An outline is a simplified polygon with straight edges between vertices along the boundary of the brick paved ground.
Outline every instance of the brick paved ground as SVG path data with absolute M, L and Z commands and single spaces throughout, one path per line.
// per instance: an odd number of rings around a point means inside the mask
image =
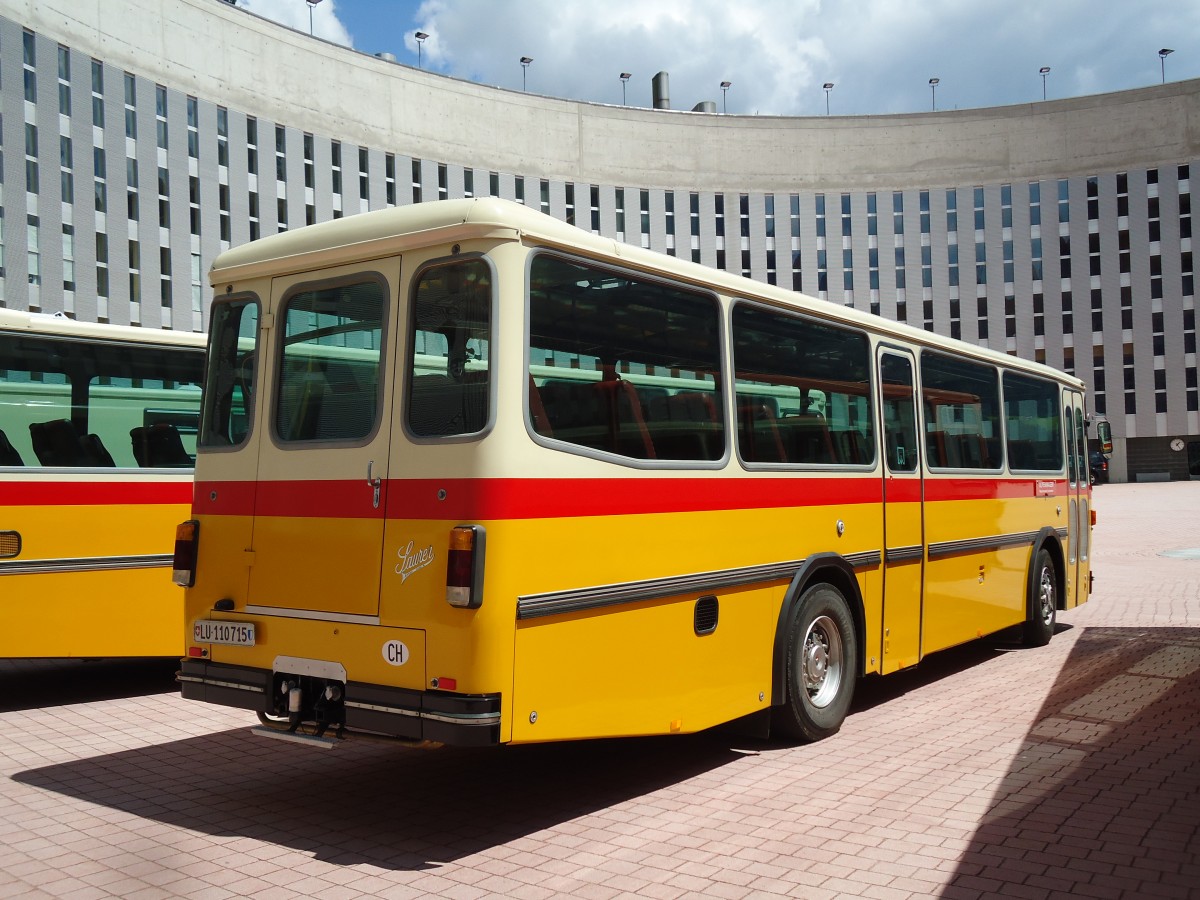
M 1090 604 L 1060 616 L 1060 632 L 1046 649 L 1029 650 L 995 640 L 931 657 L 916 670 L 864 685 L 848 723 L 835 738 L 813 746 L 774 747 L 717 735 L 474 751 L 412 751 L 358 742 L 327 753 L 251 737 L 247 714 L 181 701 L 173 694 L 172 663 L 0 663 L 0 897 L 481 897 L 924 897 L 1200 897 L 1200 560 L 1163 558 L 1161 550 L 1200 547 L 1200 483 L 1105 485 L 1097 489 L 1097 587 Z

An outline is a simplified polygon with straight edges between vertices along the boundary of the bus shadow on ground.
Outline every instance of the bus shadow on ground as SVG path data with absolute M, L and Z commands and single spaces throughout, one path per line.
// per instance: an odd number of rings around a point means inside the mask
M 953 676 L 1009 652 L 1021 652 L 1028 649 L 1022 642 L 1022 626 L 1016 626 L 981 639 L 931 654 L 920 661 L 918 665 L 882 677 L 876 676 L 865 678 L 858 685 L 850 711 L 850 715 L 890 702 L 912 691 Z M 1074 626 L 1058 623 L 1055 631 L 1056 635 L 1070 630 Z
M 0 712 L 9 712 L 176 692 L 175 674 L 179 665 L 178 658 L 169 658 L 0 660 Z
M 604 809 L 641 802 L 644 796 L 677 788 L 679 806 L 687 805 L 687 781 L 741 757 L 728 738 L 712 732 L 695 735 L 479 749 L 444 748 L 425 750 L 353 740 L 329 752 L 253 736 L 243 728 L 16 773 L 15 781 L 174 826 L 224 838 L 249 838 L 307 853 L 332 865 L 372 865 L 391 870 L 426 870 Z M 619 812 L 612 823 L 620 831 Z
M 1200 882 L 1200 628 L 1102 627 L 1084 629 L 1000 786 L 942 896 L 1017 894 L 1028 896 L 1041 894 L 1104 896 L 1195 896 Z

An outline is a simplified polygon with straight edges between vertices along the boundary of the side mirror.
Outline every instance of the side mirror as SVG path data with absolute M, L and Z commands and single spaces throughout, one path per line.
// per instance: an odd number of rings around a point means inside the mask
M 1100 442 L 1100 448 L 1102 453 L 1106 458 L 1111 456 L 1113 449 L 1111 424 L 1107 419 L 1102 419 L 1097 422 L 1097 437 Z

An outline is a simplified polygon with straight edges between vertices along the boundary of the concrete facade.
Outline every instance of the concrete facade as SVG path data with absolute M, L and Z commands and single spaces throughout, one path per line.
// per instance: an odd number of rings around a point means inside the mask
M 0 145 L 3 161 L 0 303 L 15 309 L 65 310 L 78 318 L 202 330 L 207 302 L 204 274 L 219 250 L 279 230 L 388 205 L 496 193 L 611 237 L 747 275 L 1073 371 L 1090 384 L 1089 409 L 1110 418 L 1117 440 L 1113 478 L 1200 477 L 1200 389 L 1197 378 L 1190 177 L 1200 164 L 1200 79 L 1105 95 L 1000 108 L 888 116 L 791 118 L 732 116 L 588 104 L 477 85 L 392 63 L 311 38 L 214 0 L 0 0 Z

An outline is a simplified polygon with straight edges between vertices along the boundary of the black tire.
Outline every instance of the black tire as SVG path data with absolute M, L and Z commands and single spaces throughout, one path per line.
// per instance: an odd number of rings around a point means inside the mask
M 855 688 L 857 672 L 858 639 L 849 605 L 840 591 L 828 584 L 817 584 L 807 589 L 796 605 L 790 620 L 787 649 L 785 704 L 775 712 L 776 728 L 790 739 L 811 742 L 836 734 L 845 719 Z
M 1048 644 L 1055 630 L 1059 591 L 1057 570 L 1053 557 L 1047 549 L 1043 548 L 1037 552 L 1034 563 L 1027 601 L 1027 616 L 1024 628 L 1024 641 L 1027 646 L 1038 647 Z

